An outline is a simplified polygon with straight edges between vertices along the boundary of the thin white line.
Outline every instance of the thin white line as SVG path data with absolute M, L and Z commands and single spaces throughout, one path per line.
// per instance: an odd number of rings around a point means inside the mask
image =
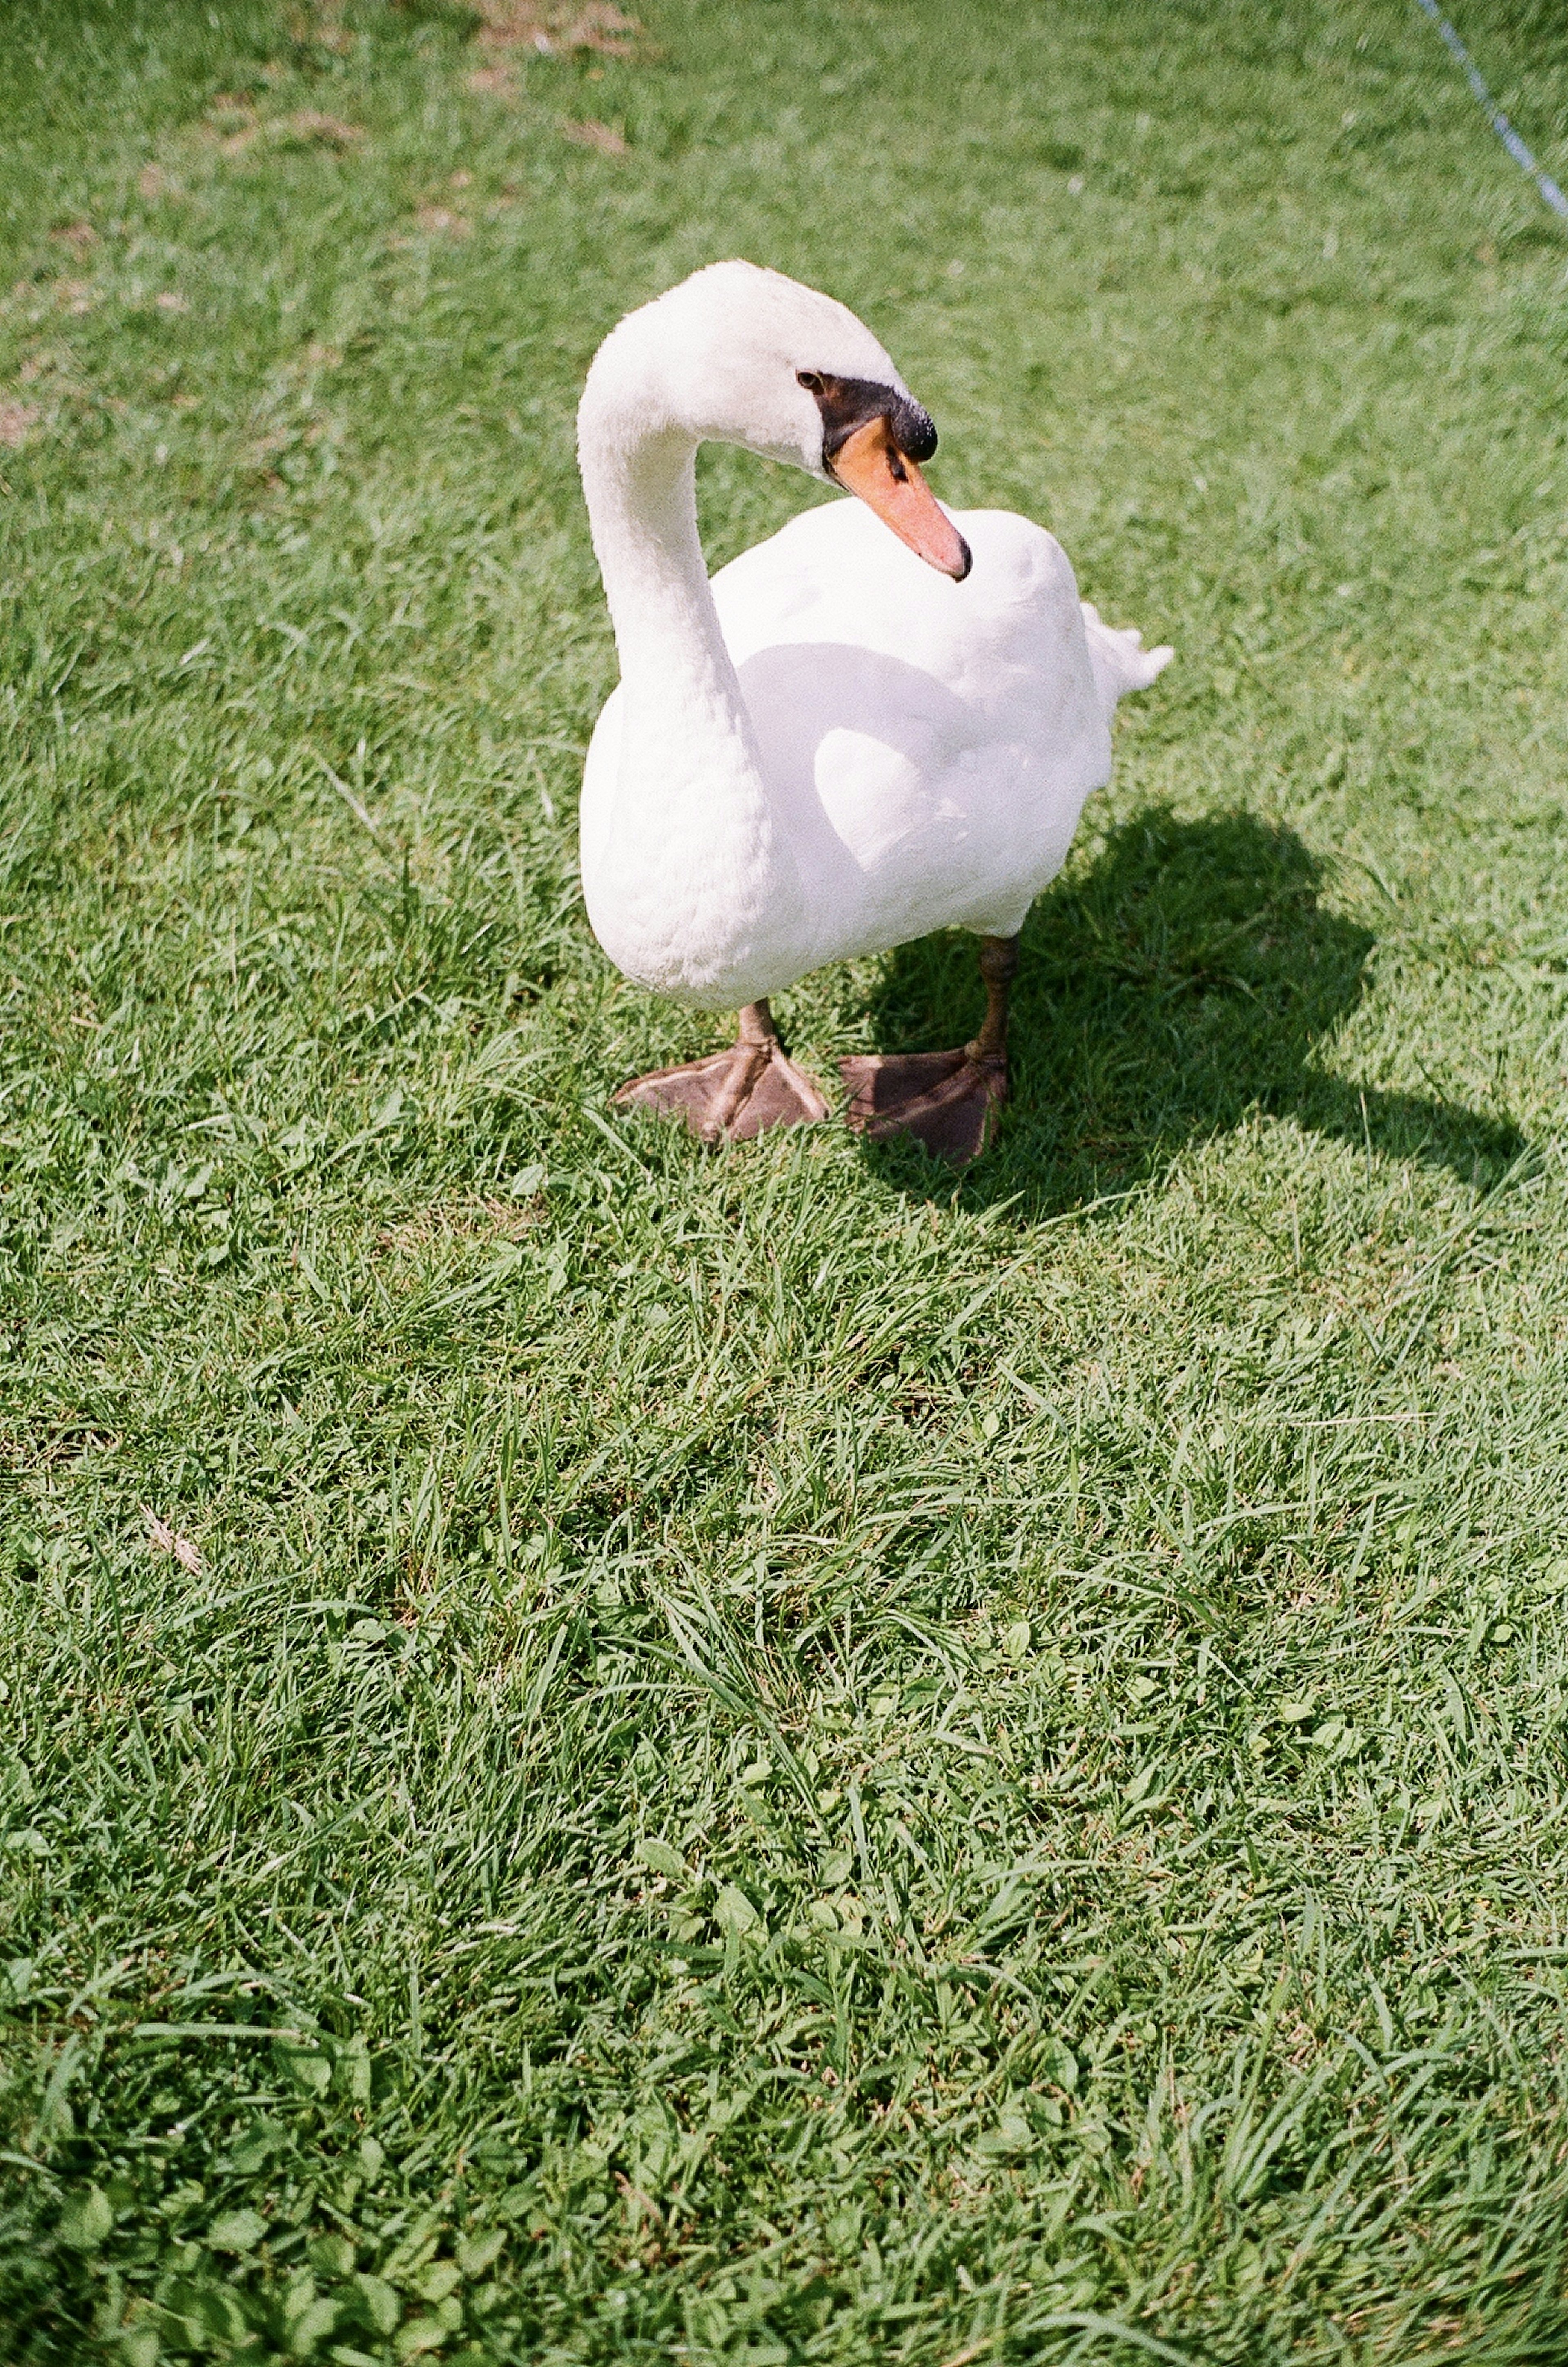
M 1489 89 L 1459 35 L 1433 0 L 1417 0 L 1417 4 L 1434 23 L 1443 40 L 1463 71 L 1475 97 L 1486 114 L 1494 130 L 1515 161 L 1529 175 L 1545 202 L 1562 218 L 1568 221 L 1568 197 L 1541 167 L 1495 103 Z

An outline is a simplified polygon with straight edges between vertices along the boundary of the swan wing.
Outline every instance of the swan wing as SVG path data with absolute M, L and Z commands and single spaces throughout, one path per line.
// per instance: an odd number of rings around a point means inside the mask
M 720 620 L 752 719 L 774 807 L 789 832 L 819 935 L 817 960 L 882 949 L 946 924 L 1010 934 L 1064 859 L 1085 798 L 1110 776 L 1108 718 L 1070 564 L 1046 530 L 1006 512 L 955 514 L 975 557 L 971 577 L 957 585 L 915 559 L 861 504 L 845 500 L 810 510 L 719 572 L 713 583 Z

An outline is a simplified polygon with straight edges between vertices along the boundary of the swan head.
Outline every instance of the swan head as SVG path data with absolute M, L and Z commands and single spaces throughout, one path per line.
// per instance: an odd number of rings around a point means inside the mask
M 842 303 L 777 273 L 738 259 L 708 266 L 622 321 L 602 345 L 590 370 L 578 421 L 583 463 L 604 437 L 675 436 L 687 442 L 732 442 L 844 488 L 864 501 L 922 560 L 958 581 L 970 572 L 969 549 L 926 487 L 918 466 L 936 450 L 937 430 L 871 332 Z

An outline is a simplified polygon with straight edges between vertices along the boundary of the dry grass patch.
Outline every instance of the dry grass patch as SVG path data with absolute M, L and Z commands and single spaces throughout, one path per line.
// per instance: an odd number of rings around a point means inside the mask
M 203 1570 L 202 1558 L 198 1550 L 188 1538 L 178 1533 L 147 1506 L 142 1508 L 152 1545 L 171 1555 L 192 1575 L 200 1575 Z
M 229 154 L 242 154 L 260 140 L 275 147 L 321 147 L 346 153 L 361 147 L 367 137 L 364 128 L 330 112 L 310 108 L 298 109 L 284 117 L 262 117 L 250 100 L 239 94 L 221 94 L 211 102 L 197 136 Z
M 363 128 L 329 113 L 310 109 L 296 111 L 276 126 L 268 126 L 273 137 L 287 144 L 321 145 L 343 152 L 357 148 L 367 137 Z
M 476 0 L 482 21 L 475 39 L 480 46 L 491 49 L 530 48 L 546 56 L 588 51 L 624 59 L 633 56 L 642 28 L 637 20 L 605 0 L 589 0 L 587 6 L 565 7 L 540 5 L 540 0 Z
M 289 39 L 299 46 L 321 49 L 339 56 L 347 56 L 355 46 L 355 36 L 344 23 L 342 0 L 315 0 L 314 6 L 292 9 L 285 22 Z
M 436 1243 L 465 1243 L 490 1238 L 514 1240 L 522 1238 L 539 1224 L 540 1209 L 537 1200 L 516 1201 L 490 1195 L 476 1197 L 458 1196 L 433 1202 L 397 1224 L 382 1230 L 377 1237 L 378 1248 L 403 1260 L 418 1258 Z
M 0 402 L 0 448 L 19 449 L 27 440 L 41 415 L 38 406 L 16 400 L 3 399 Z
M 614 127 L 594 119 L 588 119 L 562 125 L 562 136 L 573 143 L 609 156 L 619 157 L 628 153 L 627 143 L 623 133 Z

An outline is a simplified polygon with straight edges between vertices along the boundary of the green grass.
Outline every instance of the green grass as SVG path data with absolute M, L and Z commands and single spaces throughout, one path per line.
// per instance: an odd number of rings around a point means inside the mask
M 1399 0 L 650 0 L 637 58 L 525 56 L 508 96 L 461 10 L 359 0 L 311 23 L 259 0 L 8 0 L 0 172 L 0 2356 L 29 2365 L 220 2359 L 749 2362 L 1559 2362 L 1568 2352 L 1568 1132 L 1566 242 L 1493 139 L 1427 21 Z M 1025 934 L 1014 1100 L 997 1151 L 963 1183 L 830 1127 L 718 1155 L 609 1112 L 614 1084 L 715 1032 L 618 981 L 586 931 L 572 858 L 579 753 L 615 671 L 570 457 L 575 394 L 594 344 L 626 306 L 732 251 L 828 286 L 870 320 L 942 429 L 939 490 L 1045 518 L 1106 611 L 1179 652 L 1120 727 L 1117 776 Z M 978 1009 L 971 948 L 942 940 L 808 980 L 780 1006 L 803 1059 L 956 1039 Z M 1568 179 L 1568 57 L 1556 8 L 1454 0 L 1460 31 L 1547 168 Z M 728 451 L 704 460 L 705 532 L 720 560 L 817 497 L 802 480 Z M 623 131 L 620 157 L 561 136 L 587 119 Z

